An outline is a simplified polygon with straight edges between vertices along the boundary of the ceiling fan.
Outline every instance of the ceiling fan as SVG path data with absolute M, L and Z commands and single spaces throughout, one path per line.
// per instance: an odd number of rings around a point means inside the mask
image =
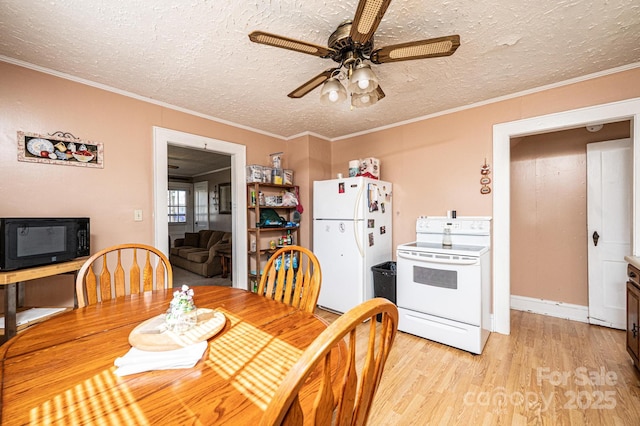
M 329 37 L 327 47 L 255 30 L 248 37 L 253 42 L 291 50 L 320 57 L 332 59 L 340 65 L 322 72 L 288 94 L 289 98 L 301 98 L 324 83 L 321 93 L 321 103 L 326 104 L 334 104 L 347 99 L 347 91 L 340 81 L 346 80 L 350 95 L 352 107 L 364 107 L 372 105 L 385 96 L 367 60 L 375 64 L 447 56 L 452 55 L 460 45 L 460 35 L 453 35 L 404 43 L 378 48 L 374 47 L 374 33 L 392 0 L 360 0 L 353 20 L 343 22 Z

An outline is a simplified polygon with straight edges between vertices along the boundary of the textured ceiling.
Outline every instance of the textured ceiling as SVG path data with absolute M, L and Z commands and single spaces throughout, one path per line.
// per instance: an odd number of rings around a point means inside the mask
M 459 33 L 462 45 L 451 57 L 372 65 L 387 96 L 372 107 L 350 111 L 348 102 L 336 108 L 319 104 L 319 87 L 301 99 L 290 99 L 286 95 L 318 73 L 336 64 L 331 60 L 249 42 L 248 33 L 259 30 L 326 46 L 328 37 L 340 23 L 354 16 L 358 0 L 266 0 L 249 2 L 226 0 L 158 0 L 130 1 L 82 0 L 0 0 L 0 53 L 7 61 L 25 62 L 183 108 L 221 120 L 287 138 L 305 132 L 336 138 L 466 105 L 631 64 L 640 62 L 640 2 L 636 0 L 540 0 L 536 1 L 458 0 L 440 1 L 408 0 L 392 1 L 375 35 L 375 47 Z

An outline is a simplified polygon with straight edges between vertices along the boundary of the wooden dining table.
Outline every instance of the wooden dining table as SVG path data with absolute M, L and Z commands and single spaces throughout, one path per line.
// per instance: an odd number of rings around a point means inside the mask
M 59 424 L 212 425 L 216 424 L 245 425 L 257 424 L 283 377 L 304 350 L 328 325 L 321 318 L 247 291 L 228 287 L 199 286 L 193 287 L 195 304 L 200 308 L 211 308 L 223 313 L 227 320 L 222 330 L 208 340 L 208 347 L 203 356 L 193 368 L 149 371 L 123 376 L 115 375 L 114 360 L 130 350 L 129 335 L 137 325 L 166 311 L 175 289 L 161 290 L 124 297 L 67 312 L 28 329 L 0 346 L 0 424 Z M 332 361 L 333 377 L 343 373 L 345 345 L 336 348 Z M 317 376 L 308 381 L 301 400 L 305 406 L 311 401 L 313 389 L 318 386 L 319 380 Z

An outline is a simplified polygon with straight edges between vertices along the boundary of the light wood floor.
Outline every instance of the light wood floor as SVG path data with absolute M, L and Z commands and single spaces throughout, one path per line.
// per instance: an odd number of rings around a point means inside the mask
M 399 332 L 392 348 L 369 420 L 369 425 L 634 425 L 640 425 L 640 372 L 634 368 L 625 348 L 625 332 L 592 325 L 519 311 L 511 311 L 511 335 L 492 333 L 482 355 L 475 355 L 408 334 Z M 338 316 L 317 308 L 317 314 L 330 322 Z

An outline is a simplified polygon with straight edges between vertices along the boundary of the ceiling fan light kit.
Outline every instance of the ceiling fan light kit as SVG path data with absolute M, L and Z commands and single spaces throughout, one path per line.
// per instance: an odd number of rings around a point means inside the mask
M 368 107 L 374 104 L 385 96 L 373 71 L 367 61 L 377 64 L 391 62 L 447 56 L 452 55 L 460 45 L 460 35 L 453 35 L 398 44 L 374 49 L 374 34 L 392 0 L 360 0 L 353 21 L 345 21 L 330 35 L 327 47 L 314 44 L 260 31 L 255 31 L 248 35 L 252 42 L 291 50 L 324 58 L 330 58 L 339 64 L 336 68 L 326 70 L 303 84 L 287 95 L 292 98 L 301 98 L 322 84 L 321 103 L 327 105 L 337 104 L 350 96 L 352 108 Z M 339 80 L 347 80 L 347 89 Z
M 321 94 L 320 98 L 323 105 L 330 105 L 342 102 L 346 99 L 347 95 L 346 89 L 344 87 L 337 78 L 331 76 L 324 84 L 321 90 Z

